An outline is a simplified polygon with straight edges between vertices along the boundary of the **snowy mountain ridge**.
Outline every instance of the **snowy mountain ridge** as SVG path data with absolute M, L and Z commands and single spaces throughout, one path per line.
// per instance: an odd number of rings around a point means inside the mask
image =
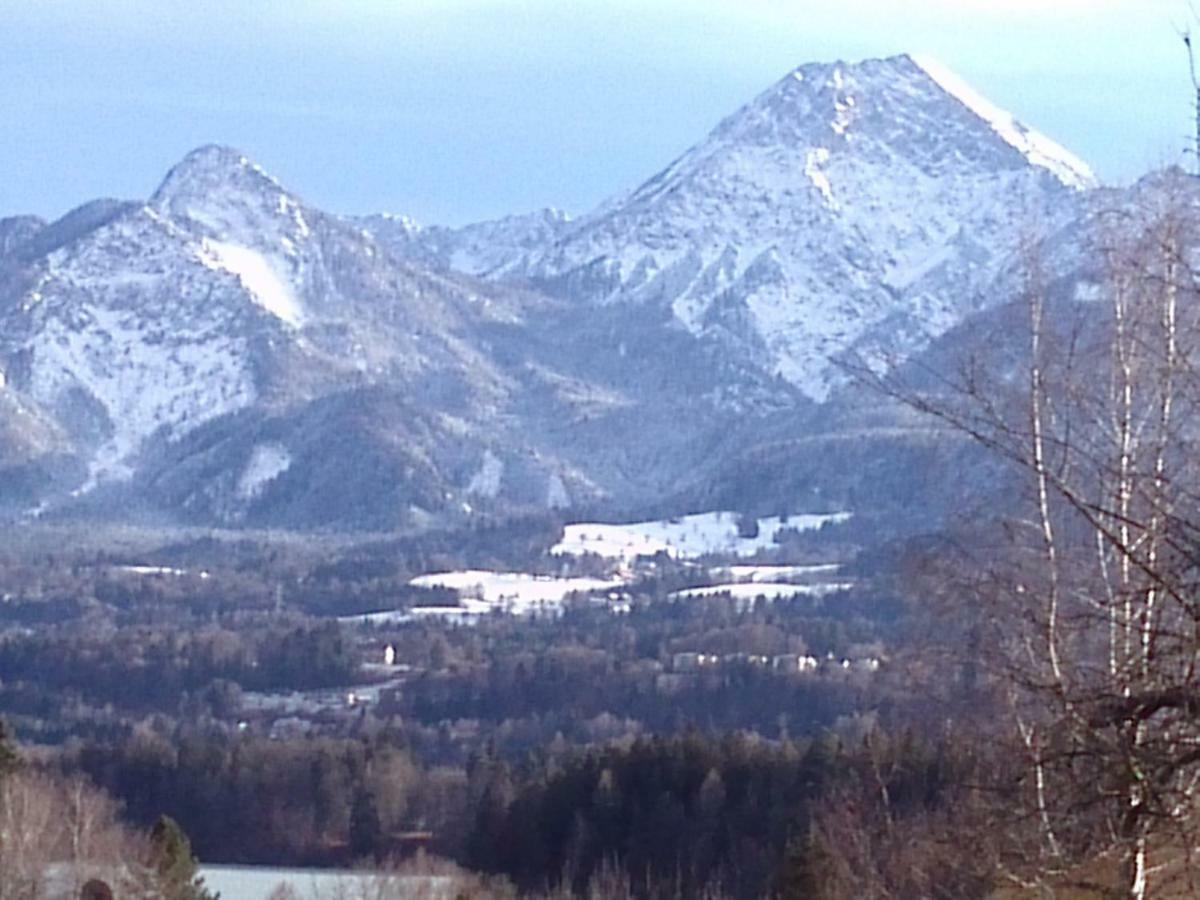
M 330 215 L 304 203 L 234 149 L 204 146 L 183 158 L 146 203 L 92 202 L 52 224 L 30 219 L 0 221 L 0 232 L 11 245 L 0 264 L 0 368 L 15 408 L 31 410 L 18 430 L 0 432 L 0 508 L 38 511 L 67 505 L 116 503 L 201 522 L 390 527 L 491 508 L 551 508 L 669 489 L 701 462 L 713 436 L 729 432 L 733 396 L 740 411 L 777 408 L 790 399 L 751 371 L 724 385 L 703 350 L 633 313 L 618 325 L 637 361 L 633 368 L 607 345 L 615 322 L 568 309 L 562 302 L 404 260 L 354 219 Z M 557 228 L 566 217 L 552 212 L 496 223 L 492 230 Z M 644 434 L 647 419 L 664 423 L 657 437 L 643 448 L 624 435 Z M 682 405 L 695 408 L 685 428 L 667 418 Z M 8 480 L 22 491 L 5 496 Z
M 955 73 L 933 57 L 926 55 L 918 55 L 910 58 L 949 94 L 986 121 L 1000 137 L 1024 155 L 1031 164 L 1050 170 L 1067 188 L 1088 189 L 1098 186 L 1098 181 L 1090 166 L 1058 143 L 1024 125 L 1009 112 L 998 107 L 979 93 Z
M 89 477 L 74 490 L 83 495 L 101 484 L 132 478 L 148 441 L 175 441 L 214 420 L 250 409 L 282 409 L 352 384 L 391 383 L 444 371 L 469 372 L 472 386 L 485 394 L 495 393 L 497 376 L 468 343 L 455 336 L 471 297 L 454 286 L 392 261 L 370 236 L 339 219 L 309 208 L 236 150 L 212 146 L 196 149 L 174 168 L 146 204 L 125 204 L 27 265 L 14 303 L 0 303 L 0 368 L 21 393 L 66 426 L 88 466 Z M 252 453 L 245 469 L 256 468 Z
M 498 278 L 511 275 L 515 264 L 522 256 L 551 244 L 559 238 L 571 223 L 571 216 L 556 208 L 547 208 L 529 213 L 505 216 L 499 219 L 474 223 L 457 228 L 435 225 L 425 227 L 408 216 L 385 214 L 361 217 L 356 221 L 396 255 L 440 270 L 452 270 L 471 275 Z
M 265 310 L 292 327 L 301 327 L 305 312 L 298 296 L 307 277 L 303 249 L 314 237 L 300 204 L 271 176 L 236 150 L 211 144 L 194 151 L 170 171 L 149 202 L 147 207 L 170 221 L 179 224 L 201 241 L 197 258 L 205 265 L 235 275 L 252 298 Z
M 879 61 L 803 65 L 722 122 L 707 137 L 633 192 L 576 221 L 555 244 L 527 256 L 514 268 L 556 292 L 597 302 L 664 304 L 690 332 L 730 342 L 819 401 L 838 378 L 829 361 L 851 348 L 906 353 L 926 343 L 984 300 L 979 295 L 1017 245 L 1025 225 L 1066 208 L 1065 197 L 1094 183 L 1086 165 L 981 99 L 945 70 L 903 55 Z
M 0 434 L 0 508 L 43 506 L 44 496 L 109 497 L 198 523 L 390 527 L 489 510 L 541 508 L 633 509 L 698 491 L 721 495 L 720 480 L 759 446 L 791 446 L 839 384 L 838 357 L 855 351 L 875 359 L 904 359 L 1012 290 L 1006 278 L 1033 222 L 1053 235 L 1078 219 L 1093 180 L 1085 164 L 980 98 L 934 63 L 903 58 L 801 66 L 717 125 L 707 137 L 645 183 L 577 220 L 551 209 L 455 228 L 424 226 L 402 216 L 343 217 L 308 205 L 236 149 L 207 145 L 187 154 L 146 202 L 93 201 L 51 224 L 29 216 L 0 221 L 0 403 L 15 413 Z
M 129 474 L 127 460 L 150 434 L 221 415 L 252 403 L 257 393 L 247 354 L 248 312 L 237 304 L 232 278 L 221 285 L 226 291 L 215 291 L 199 247 L 148 206 L 99 228 L 87 241 L 56 250 L 44 259 L 33 288 L 5 324 L 6 349 L 27 395 L 71 425 L 77 439 L 96 446 L 92 476 Z

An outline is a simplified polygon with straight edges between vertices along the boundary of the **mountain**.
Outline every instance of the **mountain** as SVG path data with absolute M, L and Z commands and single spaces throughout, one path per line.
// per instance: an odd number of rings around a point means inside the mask
M 186 156 L 145 204 L 98 200 L 55 222 L 10 225 L 12 280 L 0 305 L 0 366 L 15 398 L 55 426 L 70 466 L 56 462 L 57 508 L 112 510 L 204 523 L 373 528 L 420 524 L 482 508 L 540 508 L 601 502 L 635 503 L 642 492 L 658 494 L 706 462 L 703 452 L 730 434 L 734 416 L 747 419 L 792 405 L 791 391 L 759 373 L 723 364 L 699 341 L 640 311 L 578 311 L 558 300 L 413 264 L 354 221 L 311 208 L 236 150 L 210 145 Z M 30 422 L 20 443 L 23 467 L 38 457 L 58 460 Z
M 357 221 L 396 256 L 439 270 L 453 270 L 482 277 L 501 278 L 512 274 L 514 266 L 525 256 L 557 241 L 570 224 L 570 217 L 560 209 L 543 209 L 532 213 L 507 216 L 500 219 L 469 224 L 461 227 L 423 226 L 408 217 L 385 214 L 362 217 Z
M 479 295 L 433 274 L 398 264 L 357 226 L 308 207 L 235 150 L 205 146 L 177 165 L 146 204 L 110 204 L 102 216 L 76 211 L 33 237 L 57 231 L 62 237 L 28 253 L 15 296 L 2 305 L 1 367 L 14 388 L 60 423 L 88 468 L 88 477 L 72 489 L 82 495 L 105 483 L 130 481 L 150 449 L 168 446 L 212 422 L 252 409 L 258 416 L 276 416 L 328 395 L 380 383 L 430 398 L 445 417 L 493 407 L 504 389 L 502 376 L 477 349 L 473 329 L 506 312 L 496 304 L 483 309 Z M 203 484 L 186 503 L 224 509 L 229 503 Z M 226 462 L 251 467 L 259 450 L 246 446 L 241 459 Z
M 639 188 L 576 220 L 551 210 L 456 228 L 421 226 L 397 216 L 344 217 L 313 208 L 235 149 L 208 145 L 185 156 L 147 201 L 94 200 L 51 224 L 29 216 L 0 220 L 0 510 L 241 526 L 378 530 L 467 520 L 478 513 L 570 508 L 577 514 L 622 515 L 718 506 L 770 508 L 852 504 L 911 509 L 914 481 L 895 478 L 892 462 L 948 459 L 927 428 L 842 386 L 835 358 L 854 351 L 876 362 L 913 358 L 1012 296 L 1030 223 L 1062 237 L 1095 208 L 1086 165 L 990 105 L 934 64 L 900 58 L 801 67 L 720 124 L 707 138 Z M 1087 256 L 1064 237 L 1062 254 Z
M 838 377 L 829 362 L 850 348 L 906 354 L 984 304 L 990 280 L 1020 244 L 1024 228 L 1044 217 L 1070 216 L 1069 198 L 1095 181 L 1085 164 L 988 103 L 936 64 L 903 57 L 800 67 L 719 124 L 706 138 L 638 188 L 574 222 L 555 244 L 527 255 L 515 268 L 555 294 L 595 302 L 664 306 L 691 334 L 714 336 L 821 401 Z

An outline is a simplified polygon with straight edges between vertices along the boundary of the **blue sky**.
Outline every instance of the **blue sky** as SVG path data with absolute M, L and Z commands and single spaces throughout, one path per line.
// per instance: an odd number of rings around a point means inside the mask
M 914 52 L 932 54 L 972 83 L 980 92 L 1088 160 L 1106 181 L 1127 182 L 1153 166 L 1178 161 L 1191 128 L 1186 57 L 1174 27 L 1187 22 L 1186 0 L 731 0 L 220 0 L 0 0 L 0 216 L 29 211 L 51 218 L 95 196 L 145 197 L 172 164 L 193 147 L 214 141 L 238 146 L 307 200 L 337 212 L 405 212 L 425 222 L 457 223 L 551 205 L 578 213 L 652 175 L 726 115 L 800 63 Z

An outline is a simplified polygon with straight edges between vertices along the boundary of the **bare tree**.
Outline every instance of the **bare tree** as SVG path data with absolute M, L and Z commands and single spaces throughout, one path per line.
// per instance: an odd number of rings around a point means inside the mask
M 1192 28 L 1191 25 L 1177 28 L 1178 33 L 1186 49 L 1189 67 L 1189 73 L 1193 90 L 1193 105 L 1194 145 L 1192 149 L 1195 154 L 1194 172 L 1200 175 L 1200 79 L 1197 75 L 1195 56 L 1195 49 L 1193 45 Z M 1194 23 L 1200 20 L 1194 5 L 1189 2 L 1190 21 Z
M 65 780 L 38 773 L 22 772 L 0 779 L 0 897 L 4 900 L 38 900 L 51 897 L 78 896 L 83 886 L 98 875 L 124 883 L 140 859 L 141 843 L 138 836 L 118 821 L 116 804 L 105 794 L 81 780 Z
M 1039 836 L 1032 859 L 1027 848 L 998 864 L 1014 884 L 1088 881 L 1080 863 L 1107 860 L 1119 873 L 1120 895 L 1139 900 L 1170 878 L 1189 878 L 1200 764 L 1200 490 L 1200 368 L 1200 295 L 1187 253 L 1198 243 L 1193 212 L 1168 197 L 1152 208 L 1124 209 L 1108 217 L 1095 242 L 1103 299 L 1082 304 L 1050 294 L 1055 281 L 1044 269 L 1036 241 L 1025 251 L 1024 345 L 1017 350 L 1001 342 L 967 357 L 954 373 L 857 374 L 871 384 L 977 441 L 1024 473 L 1025 501 L 1001 524 L 1008 539 L 990 552 L 988 570 L 961 598 L 981 611 L 991 655 L 991 677 L 1008 712 L 1013 749 L 1024 761 L 1008 802 L 1020 827 Z
M 1184 29 L 1180 33 L 1187 52 L 1189 65 L 1189 72 L 1194 94 L 1194 102 L 1193 109 L 1194 113 L 1195 141 L 1193 149 L 1196 159 L 1193 165 L 1195 173 L 1200 174 L 1200 80 L 1197 76 L 1193 43 L 1190 29 Z
M 19 773 L 0 781 L 0 900 L 23 900 L 45 896 L 48 890 L 52 864 L 57 861 L 63 836 L 63 822 L 56 801 L 56 793 L 48 779 Z

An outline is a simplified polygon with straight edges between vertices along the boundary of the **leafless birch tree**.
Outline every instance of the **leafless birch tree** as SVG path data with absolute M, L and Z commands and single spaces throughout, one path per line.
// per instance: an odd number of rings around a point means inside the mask
M 1154 208 L 1126 209 L 1105 216 L 1093 243 L 1098 275 L 1094 298 L 1064 297 L 1058 273 L 1047 272 L 1036 241 L 1025 252 L 1023 338 L 1019 353 L 1002 337 L 965 359 L 955 372 L 912 379 L 913 368 L 882 376 L 857 372 L 878 388 L 978 441 L 1024 474 L 1026 505 L 999 524 L 1010 537 L 964 602 L 977 604 L 987 624 L 992 680 L 1006 707 L 1013 747 L 1023 760 L 1011 820 L 1038 834 L 1036 859 L 1015 858 L 1005 868 L 1014 883 L 1089 882 L 1088 871 L 1119 870 L 1119 895 L 1140 900 L 1170 879 L 1190 878 L 1200 776 L 1200 374 L 1200 295 L 1191 263 L 1192 248 L 1198 248 L 1196 212 L 1165 190 Z

